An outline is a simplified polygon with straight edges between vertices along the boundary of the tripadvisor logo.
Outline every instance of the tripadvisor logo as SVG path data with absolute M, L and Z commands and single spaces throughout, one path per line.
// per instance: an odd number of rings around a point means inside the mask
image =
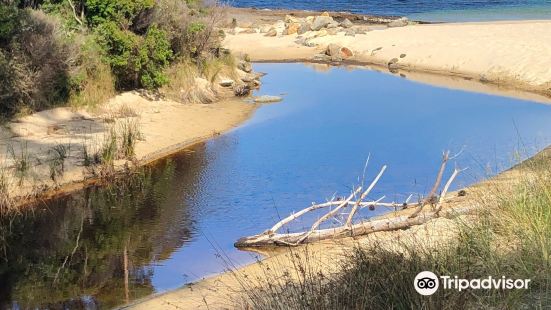
M 468 289 L 483 289 L 487 290 L 492 289 L 500 289 L 504 290 L 513 289 L 528 289 L 529 287 L 530 279 L 510 279 L 503 276 L 500 278 L 494 278 L 491 276 L 481 279 L 462 279 L 457 276 L 452 277 L 450 276 L 437 276 L 433 273 L 429 271 L 422 271 L 414 278 L 414 288 L 420 295 L 429 296 L 434 294 L 442 284 L 443 289 L 454 289 L 460 291 Z

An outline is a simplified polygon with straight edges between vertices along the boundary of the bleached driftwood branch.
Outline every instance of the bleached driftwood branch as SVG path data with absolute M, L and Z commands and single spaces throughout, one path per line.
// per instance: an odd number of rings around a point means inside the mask
M 235 247 L 256 247 L 280 245 L 294 246 L 315 241 L 350 236 L 357 236 L 380 231 L 387 231 L 407 228 L 414 225 L 420 225 L 432 219 L 442 216 L 446 217 L 467 212 L 472 208 L 450 209 L 442 210 L 444 198 L 456 177 L 463 171 L 456 168 L 445 184 L 440 195 L 438 193 L 448 161 L 456 157 L 450 157 L 450 152 L 445 152 L 434 184 L 426 198 L 414 203 L 410 203 L 412 194 L 403 203 L 389 202 L 382 202 L 384 197 L 377 200 L 364 201 L 379 181 L 388 167 L 384 165 L 366 190 L 362 193 L 362 186 L 355 189 L 346 199 L 338 201 L 333 200 L 319 204 L 314 204 L 281 220 L 271 228 L 258 235 L 241 238 L 235 243 Z M 408 215 L 402 215 L 380 219 L 374 219 L 355 224 L 352 223 L 358 208 L 369 207 L 371 211 L 378 207 L 398 209 L 416 208 L 415 212 Z M 320 209 L 335 207 L 313 223 L 308 231 L 293 233 L 277 233 L 281 228 L 309 212 Z M 320 225 L 338 214 L 347 207 L 352 207 L 345 223 L 339 227 L 319 229 Z M 423 208 L 428 204 L 433 205 L 432 212 L 421 213 Z M 357 200 L 352 200 L 361 192 Z

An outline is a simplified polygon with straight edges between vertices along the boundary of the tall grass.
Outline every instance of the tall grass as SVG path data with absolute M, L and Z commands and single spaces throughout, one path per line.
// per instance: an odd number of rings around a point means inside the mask
M 457 239 L 436 247 L 425 246 L 422 239 L 414 243 L 395 241 L 393 249 L 381 244 L 359 247 L 343 260 L 336 274 L 319 273 L 297 258 L 292 271 L 278 270 L 266 272 L 258 284 L 241 280 L 243 294 L 236 303 L 237 307 L 257 309 L 539 309 L 551 307 L 551 169 L 539 167 L 535 169 L 524 169 L 522 181 L 511 189 L 504 190 L 502 185 L 488 188 L 485 198 L 481 197 L 482 205 L 480 214 L 465 223 L 457 222 L 459 231 Z M 528 290 L 448 290 L 440 289 L 430 297 L 423 296 L 414 291 L 413 280 L 418 273 L 426 270 L 442 275 L 457 276 L 464 279 L 500 278 L 504 276 L 513 279 L 532 279 Z

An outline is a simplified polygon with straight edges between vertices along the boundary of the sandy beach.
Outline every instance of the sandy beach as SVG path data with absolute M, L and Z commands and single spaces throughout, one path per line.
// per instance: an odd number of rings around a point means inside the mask
M 234 51 L 247 53 L 253 61 L 316 61 L 316 55 L 324 54 L 329 44 L 337 44 L 353 51 L 353 55 L 343 61 L 358 64 L 373 64 L 387 67 L 391 62 L 393 70 L 418 71 L 457 76 L 493 84 L 536 92 L 547 95 L 551 94 L 551 75 L 549 55 L 551 51 L 551 21 L 508 21 L 498 22 L 415 25 L 374 30 L 348 37 L 343 31 L 333 35 L 311 31 L 304 33 L 301 37 L 312 38 L 309 42 L 313 47 L 297 44 L 297 34 L 268 37 L 261 33 L 239 33 L 235 35 L 228 35 L 224 44 Z

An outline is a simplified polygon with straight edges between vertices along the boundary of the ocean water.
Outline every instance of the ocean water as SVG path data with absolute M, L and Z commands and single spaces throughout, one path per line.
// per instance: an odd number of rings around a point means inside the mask
M 236 7 L 249 7 L 275 9 L 327 10 L 332 11 L 379 15 L 389 15 L 406 16 L 412 19 L 430 21 L 446 21 L 450 22 L 473 21 L 502 20 L 537 19 L 551 19 L 551 0 L 322 0 L 300 1 L 283 0 L 279 1 L 257 0 L 235 0 L 228 3 Z

